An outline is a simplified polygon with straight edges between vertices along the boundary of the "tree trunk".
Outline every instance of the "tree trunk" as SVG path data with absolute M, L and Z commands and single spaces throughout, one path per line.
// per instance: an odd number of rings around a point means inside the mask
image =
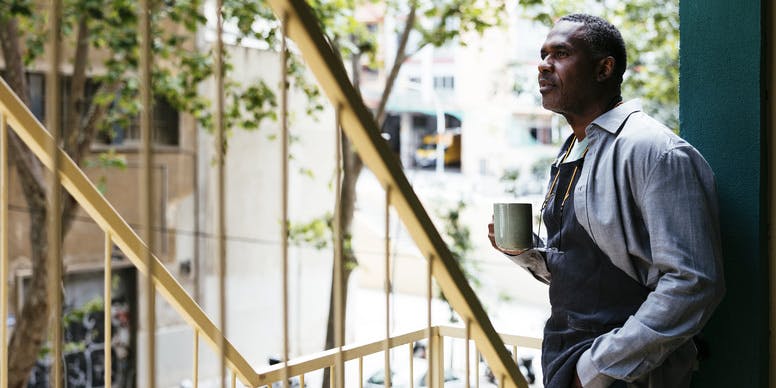
M 47 227 L 47 213 L 44 200 L 42 204 L 32 205 L 29 200 L 30 210 L 30 240 L 36 242 L 32 244 L 32 274 L 25 295 L 25 301 L 22 309 L 21 316 L 17 317 L 16 325 L 10 340 L 8 352 L 9 356 L 9 367 L 8 378 L 10 388 L 24 388 L 30 373 L 38 358 L 38 353 L 41 346 L 46 339 L 48 331 L 49 303 L 48 304 L 47 279 L 48 274 L 47 265 L 48 250 Z
M 357 196 L 356 189 L 357 182 L 363 167 L 363 162 L 351 143 L 343 134 L 342 144 L 343 164 L 343 177 L 340 203 L 342 215 L 341 232 L 344 241 L 350 240 L 352 233 L 352 224 Z M 384 120 L 386 106 L 400 69 L 406 58 L 406 48 L 410 32 L 414 26 L 416 15 L 417 3 L 413 2 L 397 49 L 395 60 L 387 78 L 385 87 L 375 114 L 378 128 L 382 128 Z M 348 279 L 358 263 L 355 253 L 351 248 L 343 252 L 343 306 L 343 313 L 346 317 L 347 303 Z M 335 287 L 333 275 L 330 297 L 330 305 L 327 322 L 327 329 L 325 349 L 330 349 L 334 347 L 334 307 L 333 298 Z M 356 54 L 351 59 L 354 88 L 360 93 L 359 86 L 359 64 L 360 54 Z M 327 367 L 324 371 L 322 388 L 330 388 L 330 371 Z
M 38 352 L 47 335 L 49 310 L 47 286 L 47 264 L 48 252 L 47 213 L 45 189 L 41 164 L 11 131 L 9 154 L 17 172 L 24 196 L 30 210 L 30 237 L 32 257 L 32 273 L 25 296 L 25 302 L 17 321 L 8 346 L 9 362 L 8 380 L 10 388 L 24 388 L 30 372 L 38 357 Z M 16 20 L 11 18 L 0 18 L 0 39 L 6 66 L 7 80 L 14 91 L 27 105 L 29 100 L 27 93 L 26 80 L 20 47 Z
M 13 163 L 30 213 L 29 223 L 32 258 L 32 274 L 24 296 L 24 305 L 16 321 L 15 328 L 9 343 L 9 388 L 24 388 L 31 371 L 37 361 L 41 345 L 47 340 L 49 319 L 48 260 L 48 212 L 46 194 L 46 184 L 41 163 L 27 148 L 13 132 L 9 130 L 9 156 Z M 83 17 L 79 26 L 71 93 L 71 104 L 67 107 L 69 119 L 64 128 L 69 141 L 64 141 L 66 150 L 78 166 L 82 162 L 96 133 L 97 123 L 105 116 L 108 105 L 92 105 L 85 118 L 81 120 L 86 104 L 85 97 L 86 70 L 88 66 L 88 40 L 89 30 Z M 29 97 L 16 20 L 12 18 L 0 18 L 0 39 L 6 66 L 6 80 L 17 95 L 29 106 Z M 63 193 L 63 206 L 59 214 L 62 218 L 62 240 L 70 229 L 78 205 L 69 193 Z M 115 91 L 120 85 L 101 85 L 104 90 Z
M 342 137 L 343 171 L 342 189 L 340 199 L 341 213 L 341 235 L 344 241 L 350 241 L 352 234 L 351 229 L 354 216 L 356 197 L 356 186 L 358 177 L 363 167 L 363 163 L 350 142 L 343 133 Z M 343 275 L 342 279 L 343 301 L 343 314 L 346 318 L 349 277 L 357 265 L 358 261 L 352 248 L 343 249 Z M 334 291 L 336 286 L 334 282 L 334 273 L 335 269 L 333 266 L 332 275 L 332 283 L 330 295 L 330 306 L 328 314 L 325 349 L 330 349 L 334 347 Z M 322 387 L 329 388 L 330 383 L 329 370 L 325 368 Z M 345 245 L 349 247 L 350 243 Z

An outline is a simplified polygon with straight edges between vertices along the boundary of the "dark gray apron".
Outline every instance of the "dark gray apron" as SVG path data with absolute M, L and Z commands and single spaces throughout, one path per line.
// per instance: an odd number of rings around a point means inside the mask
M 582 169 L 584 157 L 578 160 L 560 164 L 552 167 L 551 177 L 557 178 L 542 216 L 547 229 L 547 246 L 558 250 L 547 254 L 547 265 L 552 277 L 549 293 L 552 308 L 550 317 L 545 326 L 542 350 L 542 365 L 545 388 L 569 388 L 575 375 L 577 361 L 582 353 L 590 347 L 595 338 L 623 325 L 627 318 L 635 313 L 651 291 L 633 279 L 612 264 L 610 259 L 597 246 L 577 221 L 574 206 L 574 187 Z M 611 387 L 625 386 L 624 382 L 616 382 Z

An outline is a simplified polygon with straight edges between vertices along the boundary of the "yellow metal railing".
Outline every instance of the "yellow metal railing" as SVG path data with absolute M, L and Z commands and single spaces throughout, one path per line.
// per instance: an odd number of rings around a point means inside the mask
M 52 137 L 4 81 L 0 80 L 0 121 L 5 122 L 48 169 L 53 170 L 55 156 L 49 150 L 56 149 L 60 160 L 58 175 L 62 185 L 76 200 L 82 208 L 112 240 L 142 275 L 153 273 L 153 281 L 157 290 L 206 341 L 216 350 L 221 342 L 225 343 L 224 350 L 227 365 L 246 386 L 257 386 L 256 374 L 250 365 L 243 357 L 223 336 L 221 332 L 158 259 L 148 249 L 146 245 L 137 234 L 102 195 L 64 151 L 54 147 Z M 143 260 L 147 253 L 150 257 L 150 264 Z M 3 239 L 7 238 L 7 228 L 2 231 Z M 7 263 L 7 255 L 6 251 L 3 258 L 3 264 Z M 7 153 L 3 151 L 2 158 L 7 159 Z M 2 205 L 4 209 L 8 202 L 4 199 Z M 7 245 L 4 239 L 3 249 L 7 250 Z M 5 167 L 3 177 L 8 173 Z M 3 211 L 4 219 L 8 214 Z M 106 311 L 111 312 L 108 304 Z M 106 248 L 106 255 L 110 253 Z M 3 190 L 8 188 L 5 184 Z
M 526 386 L 525 381 L 515 364 L 510 361 L 508 353 L 498 337 L 482 306 L 411 187 L 398 162 L 385 143 L 371 114 L 350 82 L 341 60 L 328 43 L 313 13 L 304 0 L 269 0 L 269 4 L 278 18 L 284 22 L 284 29 L 300 50 L 307 65 L 313 73 L 333 106 L 337 107 L 344 132 L 352 142 L 365 164 L 375 175 L 386 189 L 386 203 L 393 206 L 418 247 L 431 264 L 434 277 L 451 305 L 470 327 L 471 337 L 478 345 L 487 361 L 498 375 L 503 375 L 507 386 Z
M 219 187 L 219 249 L 219 326 L 212 322 L 152 252 L 150 190 L 150 174 L 140 184 L 146 192 L 142 208 L 147 240 L 141 239 L 106 200 L 73 161 L 57 145 L 55 130 L 53 137 L 15 95 L 4 81 L 0 81 L 0 190 L 2 194 L 0 252 L 2 259 L 0 278 L 7 277 L 7 197 L 8 185 L 6 125 L 10 127 L 45 166 L 54 173 L 54 186 L 62 185 L 105 233 L 105 311 L 106 339 L 110 338 L 110 304 L 111 248 L 114 243 L 147 280 L 148 358 L 142 362 L 148 373 L 147 387 L 154 387 L 155 322 L 154 299 L 157 290 L 194 329 L 194 387 L 198 386 L 199 340 L 201 336 L 220 355 L 222 364 L 231 371 L 231 386 L 235 386 L 237 378 L 246 386 L 254 387 L 276 383 L 288 386 L 289 378 L 298 376 L 304 387 L 304 374 L 330 367 L 333 386 L 344 387 L 345 362 L 362 358 L 370 354 L 385 352 L 385 371 L 391 370 L 391 350 L 426 339 L 430 345 L 428 375 L 430 386 L 442 387 L 444 379 L 443 337 L 461 338 L 465 341 L 466 387 L 469 385 L 471 355 L 481 353 L 503 387 L 528 387 L 504 345 L 505 340 L 513 346 L 540 347 L 540 340 L 521 337 L 501 337 L 496 333 L 483 308 L 409 184 L 398 162 L 380 136 L 374 120 L 350 82 L 341 61 L 328 44 L 307 4 L 302 0 L 270 0 L 269 4 L 283 24 L 281 109 L 283 190 L 282 219 L 283 269 L 283 363 L 256 372 L 229 342 L 219 327 L 225 327 L 223 220 L 223 188 Z M 367 167 L 371 169 L 385 189 L 385 283 L 386 331 L 384 340 L 358 346 L 343 344 L 342 286 L 335 289 L 335 348 L 318 354 L 289 359 L 288 345 L 287 224 L 287 150 L 286 35 L 294 41 L 336 110 L 337 126 L 337 171 L 341 172 L 340 127 L 355 147 Z M 428 323 L 425 329 L 397 336 L 390 332 L 390 274 L 389 213 L 392 206 L 395 210 L 424 256 L 428 259 L 427 296 Z M 141 2 L 141 40 L 144 44 L 141 53 L 142 98 L 143 156 L 146 171 L 151 167 L 150 132 L 150 53 L 146 2 Z M 432 276 L 465 324 L 463 328 L 431 326 Z M 341 236 L 335 232 L 335 284 L 342 277 Z M 222 140 L 216 140 L 219 185 L 223 184 Z M 218 21 L 217 64 L 221 67 L 222 47 L 220 17 Z M 0 356 L 0 376 L 7 370 L 7 354 L 4 346 Z M 0 313 L 4 313 L 8 292 L 5 282 L 0 283 L 0 297 L 4 298 Z M 110 378 L 110 347 L 106 347 L 106 379 Z M 4 321 L 0 328 L 0 340 L 6 341 L 6 326 Z M 223 125 L 219 117 L 216 139 L 223 135 Z M 339 222 L 340 203 L 335 204 L 335 223 Z M 226 368 L 221 369 L 221 383 L 225 382 Z M 223 96 L 219 96 L 216 106 L 223 106 Z M 390 373 L 386 373 L 386 386 L 390 386 Z M 476 344 L 474 353 L 469 347 L 472 341 Z M 5 388 L 4 379 L 0 378 L 0 388 Z M 480 376 L 477 362 L 474 376 Z M 408 368 L 414 368 L 411 356 Z M 341 183 L 337 174 L 337 191 Z
M 306 374 L 333 367 L 338 353 L 337 348 L 301 357 L 288 361 L 288 376 L 293 377 L 302 377 Z M 383 340 L 363 344 L 343 346 L 341 353 L 344 361 L 359 361 L 360 366 L 365 357 L 383 352 L 385 343 Z M 466 340 L 466 329 L 461 327 L 439 326 L 433 326 L 431 332 L 431 352 L 439 355 L 443 354 L 443 338 L 450 338 Z M 411 356 L 413 344 L 428 339 L 426 330 L 418 330 L 391 337 L 390 340 L 392 349 L 409 345 Z M 517 347 L 536 349 L 541 348 L 541 339 L 511 335 L 501 335 L 500 340 L 507 346 L 511 346 L 515 356 Z M 258 384 L 271 386 L 272 384 L 283 380 L 283 365 L 278 364 L 263 369 L 258 373 Z M 433 369 L 437 372 L 442 370 L 444 359 L 439 356 Z M 410 356 L 406 362 L 410 371 L 414 362 L 414 358 Z M 365 377 L 360 367 L 358 381 L 363 382 Z M 466 356 L 465 360 L 467 365 L 471 363 L 471 357 Z M 433 368 L 429 367 L 429 372 Z

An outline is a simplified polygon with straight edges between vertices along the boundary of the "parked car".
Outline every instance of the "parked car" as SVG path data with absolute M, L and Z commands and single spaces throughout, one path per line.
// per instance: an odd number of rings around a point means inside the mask
M 410 387 L 409 365 L 405 362 L 396 365 L 392 365 L 391 382 L 391 386 L 395 388 L 406 388 Z M 415 358 L 413 362 L 413 374 L 412 379 L 414 387 L 427 387 L 427 377 L 428 365 L 426 359 L 419 358 Z M 444 386 L 447 388 L 461 388 L 466 386 L 464 375 L 456 371 L 446 369 L 444 373 Z M 381 368 L 366 379 L 364 386 L 366 388 L 385 388 L 385 370 Z M 496 386 L 488 382 L 486 376 L 480 376 L 480 387 L 494 387 Z M 475 386 L 473 381 L 470 386 Z
M 439 142 L 443 149 L 444 165 L 460 165 L 461 161 L 461 136 L 460 132 L 455 132 L 449 131 L 443 134 L 430 134 L 423 137 L 422 142 L 415 152 L 414 158 L 416 166 L 423 167 L 430 167 L 436 165 L 437 157 L 437 143 Z

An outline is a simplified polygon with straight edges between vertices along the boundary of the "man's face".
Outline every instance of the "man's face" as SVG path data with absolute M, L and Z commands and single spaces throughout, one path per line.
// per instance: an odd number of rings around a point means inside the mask
M 577 114 L 585 111 L 585 107 L 595 102 L 592 94 L 596 86 L 596 63 L 586 42 L 581 39 L 583 27 L 581 23 L 561 21 L 552 28 L 541 48 L 541 61 L 538 67 L 539 72 L 538 79 L 543 107 L 554 112 L 564 114 Z

